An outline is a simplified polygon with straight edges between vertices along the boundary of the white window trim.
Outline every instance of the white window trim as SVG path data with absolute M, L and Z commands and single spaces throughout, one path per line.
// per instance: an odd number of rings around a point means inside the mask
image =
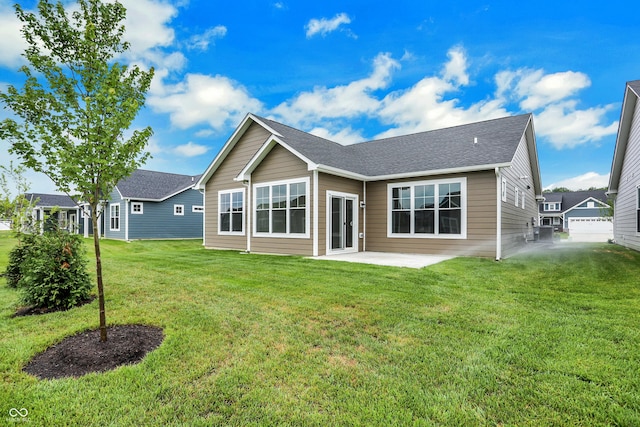
M 507 179 L 504 177 L 502 177 L 501 192 L 501 198 L 503 202 L 507 202 Z
M 218 228 L 218 235 L 228 235 L 243 236 L 245 235 L 246 205 L 246 194 L 244 188 L 235 188 L 237 189 L 222 190 L 218 192 L 218 207 L 217 211 L 218 217 L 217 216 Z M 231 204 L 233 199 L 232 193 L 242 192 L 243 201 L 242 212 L 242 232 L 226 231 L 220 230 L 221 223 L 220 219 L 221 209 L 221 194 L 230 194 Z
M 174 204 L 174 216 L 184 216 L 184 212 L 185 212 L 183 204 Z M 180 212 L 178 212 L 178 210 L 180 207 Z
M 131 202 L 131 214 L 136 215 L 142 215 L 143 213 L 143 203 L 141 202 Z M 136 206 L 140 206 L 140 211 L 135 211 L 134 207 Z
M 521 208 L 524 209 L 526 208 L 526 195 L 524 189 L 521 194 L 522 203 L 521 204 Z
M 192 205 L 192 213 L 203 213 L 204 211 L 204 206 L 200 205 Z
M 109 227 L 110 231 L 120 231 L 120 226 L 121 218 L 120 211 L 121 213 L 120 207 L 120 203 L 114 203 L 109 205 Z M 118 220 L 118 227 L 113 229 L 112 224 L 113 224 L 112 219 L 114 219 L 115 218 L 119 219 Z M 117 206 L 118 208 L 118 213 L 117 217 L 113 216 L 113 208 Z
M 519 189 L 516 185 L 514 188 L 514 203 L 515 207 L 519 207 L 520 199 L 520 194 Z
M 387 197 L 388 201 L 387 212 L 387 238 L 394 238 L 446 239 L 460 240 L 467 239 L 467 177 L 445 179 L 424 181 L 396 182 L 387 184 Z M 421 185 L 435 185 L 437 189 L 439 184 L 447 184 L 450 183 L 459 183 L 461 187 L 461 234 L 439 234 L 437 225 L 433 234 L 419 233 L 414 233 L 414 221 L 411 221 L 410 229 L 410 233 L 392 233 L 392 213 L 393 201 L 392 192 L 393 188 L 402 187 L 411 187 L 411 216 L 413 219 L 414 205 L 414 187 Z M 437 215 L 436 217 L 436 226 L 437 224 Z
M 306 239 L 310 238 L 310 196 L 311 190 L 309 177 L 267 182 L 254 183 L 252 189 L 253 204 L 252 205 L 252 228 L 254 237 L 292 238 L 296 239 Z M 289 204 L 289 193 L 290 189 L 289 184 L 304 183 L 306 187 L 305 210 L 305 233 L 289 233 L 257 232 L 257 215 L 256 211 L 257 205 L 257 188 L 269 186 L 270 188 L 279 185 L 286 185 L 287 191 L 287 229 L 290 225 L 289 216 L 290 209 Z M 271 229 L 271 216 L 269 219 Z M 270 192 L 270 200 L 271 198 L 271 190 Z

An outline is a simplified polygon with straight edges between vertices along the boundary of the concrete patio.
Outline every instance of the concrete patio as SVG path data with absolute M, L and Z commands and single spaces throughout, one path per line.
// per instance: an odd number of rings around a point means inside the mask
M 405 254 L 395 253 L 373 252 L 366 252 L 348 253 L 327 255 L 315 257 L 311 257 L 311 259 L 349 262 L 401 267 L 415 268 L 418 269 L 454 258 L 454 256 L 440 255 Z

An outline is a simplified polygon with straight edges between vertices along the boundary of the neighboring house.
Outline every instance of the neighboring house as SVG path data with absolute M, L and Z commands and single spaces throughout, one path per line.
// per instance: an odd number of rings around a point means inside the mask
M 538 217 L 538 198 L 542 192 L 532 115 L 527 114 L 346 146 L 301 131 L 268 119 L 248 114 L 204 173 L 196 187 L 205 191 L 204 247 L 271 253 L 313 256 L 363 251 L 467 255 L 501 258 L 512 254 L 533 236 L 533 228 Z
M 543 226 L 553 226 L 555 231 L 567 231 L 573 240 L 588 241 L 606 241 L 613 238 L 613 225 L 606 193 L 602 190 L 594 190 L 593 191 L 559 192 L 543 193 L 544 200 L 540 201 L 540 217 L 539 224 Z
M 83 225 L 80 220 L 82 215 L 80 207 L 74 202 L 72 198 L 66 195 L 54 194 L 30 193 L 25 193 L 26 199 L 31 203 L 35 203 L 32 214 L 33 219 L 39 222 L 41 232 L 56 225 L 61 229 L 80 234 L 83 230 Z
M 619 244 L 640 251 L 640 106 L 638 102 L 640 95 L 640 80 L 627 82 L 626 86 L 611 170 L 608 193 L 615 198 L 614 211 L 614 240 Z
M 200 176 L 193 176 L 167 173 L 138 169 L 129 176 L 119 182 L 104 205 L 102 228 L 101 233 L 107 238 L 126 240 L 151 239 L 171 239 L 202 238 L 203 228 L 203 194 L 193 189 Z M 85 228 L 89 230 L 90 218 L 85 218 Z

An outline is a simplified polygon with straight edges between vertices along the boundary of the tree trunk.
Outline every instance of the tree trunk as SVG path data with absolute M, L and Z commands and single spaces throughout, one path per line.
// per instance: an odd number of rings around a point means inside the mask
M 98 225 L 98 206 L 91 206 L 92 211 L 91 214 L 93 229 L 94 244 L 96 260 L 96 271 L 98 291 L 99 307 L 100 333 L 100 342 L 107 342 L 107 336 L 104 293 L 103 288 L 102 272 L 100 248 L 100 239 Z

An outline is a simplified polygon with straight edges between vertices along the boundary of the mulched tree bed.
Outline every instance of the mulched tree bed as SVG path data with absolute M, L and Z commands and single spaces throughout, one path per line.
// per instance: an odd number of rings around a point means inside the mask
M 50 379 L 68 377 L 79 377 L 88 373 L 108 371 L 122 365 L 135 364 L 144 358 L 147 353 L 155 349 L 162 343 L 164 336 L 161 328 L 144 325 L 120 325 L 108 327 L 108 338 L 107 342 L 100 342 L 100 329 L 86 331 L 67 338 L 37 355 L 25 366 L 24 371 L 42 379 Z

